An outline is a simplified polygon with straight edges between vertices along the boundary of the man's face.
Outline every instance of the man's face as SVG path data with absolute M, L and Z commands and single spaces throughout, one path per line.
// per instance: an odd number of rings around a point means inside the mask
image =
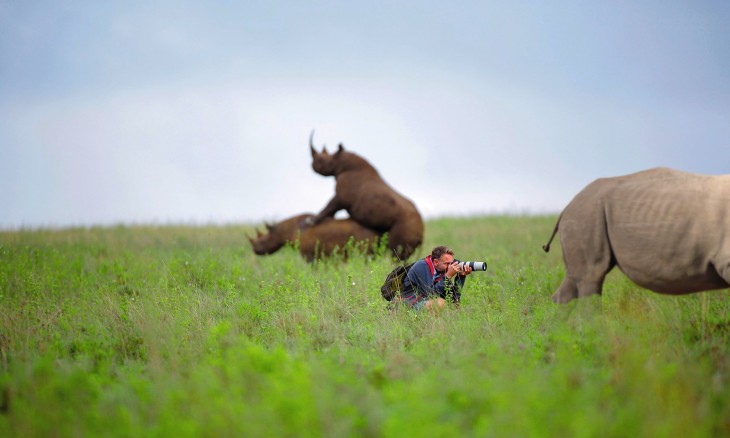
M 453 263 L 454 259 L 453 255 L 449 254 L 444 254 L 438 259 L 433 259 L 434 267 L 437 272 L 442 273 L 446 272 L 447 269 L 450 264 Z

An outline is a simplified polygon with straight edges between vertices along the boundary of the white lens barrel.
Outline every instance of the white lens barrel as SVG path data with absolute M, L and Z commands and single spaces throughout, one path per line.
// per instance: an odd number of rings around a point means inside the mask
M 487 266 L 486 262 L 470 262 L 470 265 L 474 271 L 485 271 L 487 270 Z
M 471 267 L 473 271 L 486 271 L 487 269 L 487 263 L 485 262 L 477 262 L 467 261 L 465 262 L 460 262 L 459 265 L 462 269 L 466 266 L 470 266 Z

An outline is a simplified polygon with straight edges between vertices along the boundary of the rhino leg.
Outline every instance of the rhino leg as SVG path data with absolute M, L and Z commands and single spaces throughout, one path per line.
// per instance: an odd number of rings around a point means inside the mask
M 315 259 L 315 249 L 311 247 L 300 247 L 300 253 L 304 258 L 307 262 L 313 262 Z
M 719 263 L 715 263 L 716 269 L 718 273 L 726 283 L 730 286 L 730 255 L 723 257 L 721 257 L 722 261 Z
M 577 282 L 568 276 L 567 275 L 552 297 L 553 302 L 560 304 L 564 304 L 576 298 L 602 294 L 603 278 L 599 281 L 581 281 Z
M 606 229 L 605 218 L 600 210 L 591 217 L 580 221 L 565 220 L 560 223 L 561 243 L 566 271 L 566 276 L 552 298 L 555 303 L 565 303 L 575 298 L 601 294 L 604 280 L 607 274 L 616 264 L 611 248 Z
M 314 225 L 321 223 L 325 218 L 330 217 L 334 217 L 337 212 L 343 208 L 338 199 L 336 195 L 328 203 L 323 209 L 322 211 L 312 218 L 307 220 Z
M 308 228 L 302 231 L 299 236 L 299 248 L 300 254 L 304 257 L 307 262 L 312 262 L 317 258 L 322 255 L 322 248 L 315 232 L 316 228 Z
M 420 239 L 407 236 L 402 236 L 395 227 L 389 231 L 388 238 L 388 248 L 394 251 L 398 258 L 405 261 L 415 250 L 421 243 Z
M 570 277 L 566 276 L 552 297 L 552 302 L 559 304 L 564 304 L 568 302 L 573 299 L 578 297 L 578 289 L 576 284 Z

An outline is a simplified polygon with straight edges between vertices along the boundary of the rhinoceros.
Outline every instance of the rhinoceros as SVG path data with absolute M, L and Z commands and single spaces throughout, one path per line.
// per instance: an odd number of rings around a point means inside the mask
M 334 176 L 336 180 L 335 195 L 318 215 L 313 218 L 313 223 L 318 223 L 328 217 L 333 217 L 337 211 L 344 209 L 348 211 L 349 217 L 362 225 L 382 233 L 388 232 L 388 246 L 400 259 L 405 260 L 421 245 L 424 233 L 424 227 L 421 216 L 413 202 L 403 196 L 388 185 L 370 163 L 359 155 L 345 150 L 341 143 L 335 153 L 329 154 L 324 146 L 322 153 L 317 153 L 312 143 L 314 131 L 310 137 L 310 147 L 313 160 L 312 167 L 314 171 L 324 176 Z
M 694 174 L 667 168 L 655 168 L 628 175 L 595 180 L 578 193 L 561 213 L 549 241 L 542 248 L 547 252 L 554 237 L 559 232 L 566 272 L 566 276 L 552 297 L 555 303 L 565 303 L 575 298 L 601 294 L 605 276 L 615 265 L 638 286 L 663 294 L 676 295 L 730 287 L 730 175 L 715 176 Z
M 274 224 L 266 224 L 267 233 L 257 232 L 256 238 L 248 238 L 254 250 L 257 255 L 265 255 L 273 253 L 288 243 L 293 244 L 299 239 L 299 250 L 302 256 L 308 261 L 332 255 L 337 249 L 344 250 L 351 238 L 356 245 L 364 245 L 366 252 L 372 252 L 374 244 L 381 235 L 375 231 L 361 225 L 350 219 L 337 219 L 329 218 L 316 225 L 309 225 L 307 219 L 312 218 L 313 214 L 306 213 L 291 217 Z

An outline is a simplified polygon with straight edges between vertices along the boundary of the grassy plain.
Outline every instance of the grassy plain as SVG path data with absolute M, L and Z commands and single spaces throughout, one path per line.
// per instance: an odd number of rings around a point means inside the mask
M 187 227 L 124 227 L 55 230 L 25 230 L 0 233 L 0 436 L 582 436 L 699 436 L 730 436 L 730 292 L 726 290 L 672 298 L 639 289 L 617 271 L 610 274 L 602 298 L 556 307 L 549 299 L 564 273 L 558 244 L 548 255 L 541 251 L 556 217 L 489 217 L 431 219 L 426 225 L 426 241 L 419 255 L 442 243 L 452 246 L 461 260 L 487 260 L 489 271 L 469 276 L 459 309 L 448 308 L 440 315 L 388 310 L 379 295 L 380 283 L 394 265 L 390 258 L 357 255 L 344 262 L 336 260 L 307 264 L 292 247 L 267 257 L 255 257 L 244 238 L 252 226 Z

